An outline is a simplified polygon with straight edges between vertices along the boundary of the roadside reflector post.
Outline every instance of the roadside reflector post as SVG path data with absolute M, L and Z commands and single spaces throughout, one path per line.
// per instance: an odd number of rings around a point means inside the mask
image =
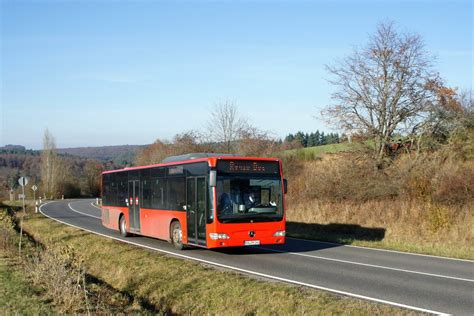
M 64 200 L 64 196 L 63 194 L 61 199 Z
M 38 208 L 39 202 L 37 201 L 35 201 L 35 213 L 38 213 Z
M 22 199 L 23 213 L 20 217 L 20 229 L 19 248 L 19 258 L 21 258 L 21 247 L 22 243 L 23 225 L 23 221 L 26 214 L 25 201 L 25 191 L 24 189 L 28 182 L 28 179 L 25 177 L 20 177 L 18 180 L 19 185 L 22 187 L 22 192 L 21 197 Z
M 99 198 L 96 198 L 96 205 L 99 206 Z
M 36 199 L 36 193 L 37 187 L 38 186 L 34 185 L 30 188 L 33 190 L 33 199 L 36 206 L 38 205 Z M 35 211 L 37 214 L 37 210 L 35 207 Z

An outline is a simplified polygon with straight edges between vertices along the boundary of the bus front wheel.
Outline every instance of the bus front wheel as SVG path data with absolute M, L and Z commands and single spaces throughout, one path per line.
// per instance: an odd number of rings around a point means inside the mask
M 123 237 L 127 237 L 131 235 L 126 231 L 126 222 L 125 217 L 123 214 L 120 218 L 119 223 L 119 229 L 120 233 Z
M 183 250 L 185 247 L 182 240 L 182 231 L 181 224 L 177 221 L 176 221 L 171 224 L 171 240 L 175 248 L 179 250 Z

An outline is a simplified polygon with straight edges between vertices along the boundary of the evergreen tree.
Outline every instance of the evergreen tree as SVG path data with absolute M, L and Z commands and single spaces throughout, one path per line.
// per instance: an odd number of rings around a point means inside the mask
M 319 146 L 320 144 L 320 133 L 318 129 L 314 134 L 314 138 L 313 140 L 314 146 Z
M 304 133 L 300 131 L 298 131 L 295 136 L 295 140 L 296 139 L 301 143 L 303 147 L 306 147 L 307 145 L 307 140 Z
M 314 141 L 314 134 L 315 133 L 311 132 L 308 137 L 307 143 L 307 147 L 311 147 L 315 146 Z
M 291 134 L 288 134 L 285 138 L 285 142 L 291 143 L 295 138 L 295 137 L 294 135 L 290 133 Z
M 327 139 L 324 132 L 321 132 L 320 137 L 320 145 L 326 145 L 327 143 Z

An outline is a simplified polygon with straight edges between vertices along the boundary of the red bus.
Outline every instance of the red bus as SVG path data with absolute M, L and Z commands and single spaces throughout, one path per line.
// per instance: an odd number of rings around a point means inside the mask
M 272 244 L 285 244 L 285 205 L 286 181 L 283 177 L 281 161 L 274 158 L 239 157 L 232 155 L 198 153 L 166 158 L 161 164 L 108 171 L 102 173 L 102 224 L 106 227 L 117 230 L 124 236 L 135 234 L 167 240 L 173 243 L 176 248 L 182 249 L 189 245 L 208 248 Z

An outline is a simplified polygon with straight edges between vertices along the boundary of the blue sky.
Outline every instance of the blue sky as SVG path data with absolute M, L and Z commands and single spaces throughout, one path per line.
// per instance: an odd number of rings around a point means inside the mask
M 229 99 L 237 104 L 241 113 L 248 117 L 253 124 L 280 137 L 295 131 L 332 130 L 318 117 L 321 108 L 329 103 L 332 90 L 324 67 L 349 54 L 353 48 L 363 46 L 380 21 L 394 21 L 402 31 L 416 32 L 424 38 L 427 50 L 436 57 L 435 67 L 451 86 L 471 90 L 473 77 L 473 7 L 470 1 L 204 1 L 1 1 L 1 114 L 0 144 L 22 144 L 30 148 L 41 148 L 43 129 L 48 128 L 56 138 L 58 147 L 152 143 L 156 138 L 169 139 L 175 134 L 191 129 L 202 129 L 214 104 Z

